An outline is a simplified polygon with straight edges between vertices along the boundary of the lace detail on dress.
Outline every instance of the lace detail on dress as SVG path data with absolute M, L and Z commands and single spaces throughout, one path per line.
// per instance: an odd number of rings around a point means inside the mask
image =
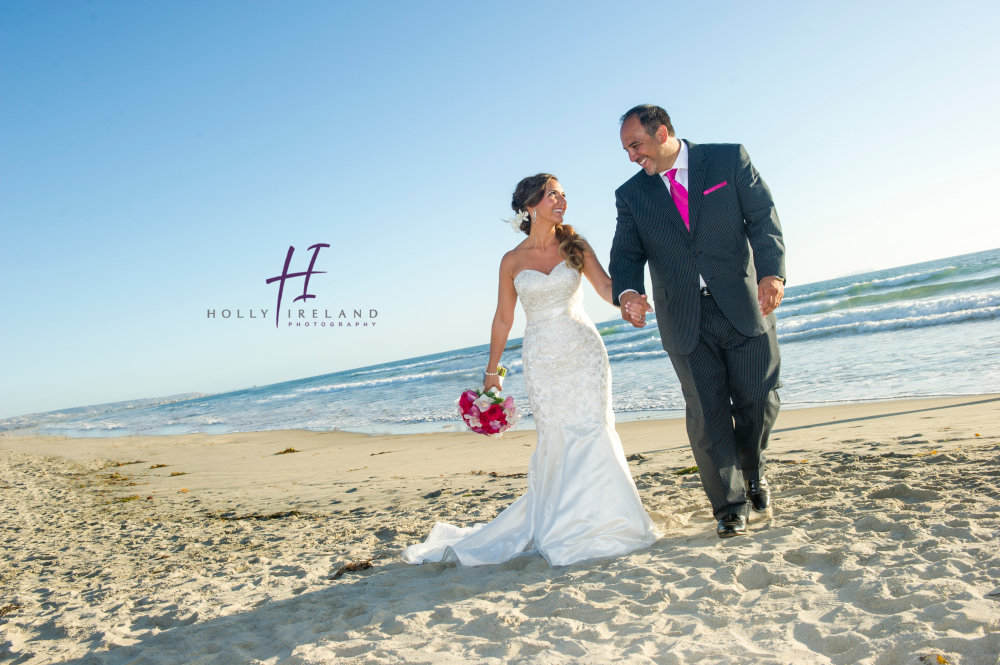
M 566 423 L 607 420 L 613 426 L 614 416 L 611 407 L 611 386 L 608 356 L 601 337 L 583 309 L 582 275 L 564 262 L 557 265 L 549 275 L 531 270 L 522 271 L 515 277 L 514 284 L 526 312 L 565 306 L 568 311 L 565 315 L 526 324 L 522 352 L 523 369 L 529 401 L 537 427 L 556 426 Z
M 583 299 L 581 274 L 562 261 L 548 275 L 531 269 L 523 270 L 515 276 L 514 283 L 525 312 L 547 309 L 559 306 L 582 305 Z

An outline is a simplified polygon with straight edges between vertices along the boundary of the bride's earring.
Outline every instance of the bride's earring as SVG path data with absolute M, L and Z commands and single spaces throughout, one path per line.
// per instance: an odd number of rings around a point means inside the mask
M 533 211 L 532 212 L 531 214 L 532 218 L 533 223 L 537 218 L 537 209 Z

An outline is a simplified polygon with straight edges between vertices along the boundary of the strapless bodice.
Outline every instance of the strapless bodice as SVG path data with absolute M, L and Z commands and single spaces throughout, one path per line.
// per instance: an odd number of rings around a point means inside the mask
M 514 285 L 530 323 L 539 318 L 549 318 L 549 314 L 559 311 L 568 311 L 582 305 L 583 297 L 581 273 L 571 268 L 563 260 L 548 274 L 529 269 L 523 270 L 514 277 Z

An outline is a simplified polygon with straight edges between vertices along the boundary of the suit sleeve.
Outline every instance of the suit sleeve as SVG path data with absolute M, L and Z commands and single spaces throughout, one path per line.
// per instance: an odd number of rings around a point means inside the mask
M 641 238 L 637 231 L 632 213 L 620 193 L 616 191 L 617 225 L 610 256 L 609 270 L 612 281 L 612 298 L 615 306 L 620 306 L 619 295 L 630 288 L 644 295 L 644 268 L 647 260 Z
M 748 153 L 740 144 L 736 176 L 737 193 L 742 214 L 745 221 L 747 236 L 752 250 L 758 281 L 767 276 L 776 276 L 785 280 L 785 250 L 782 232 L 777 212 L 769 189 L 751 162 Z

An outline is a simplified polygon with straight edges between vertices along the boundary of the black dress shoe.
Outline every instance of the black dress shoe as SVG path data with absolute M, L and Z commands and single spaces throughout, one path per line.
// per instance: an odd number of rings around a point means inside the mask
M 717 532 L 720 538 L 727 538 L 745 534 L 747 530 L 747 521 L 745 516 L 741 514 L 730 514 L 719 518 L 718 523 Z
M 754 511 L 766 511 L 770 504 L 770 488 L 765 478 L 762 477 L 758 480 L 752 480 L 747 483 L 747 495 Z

